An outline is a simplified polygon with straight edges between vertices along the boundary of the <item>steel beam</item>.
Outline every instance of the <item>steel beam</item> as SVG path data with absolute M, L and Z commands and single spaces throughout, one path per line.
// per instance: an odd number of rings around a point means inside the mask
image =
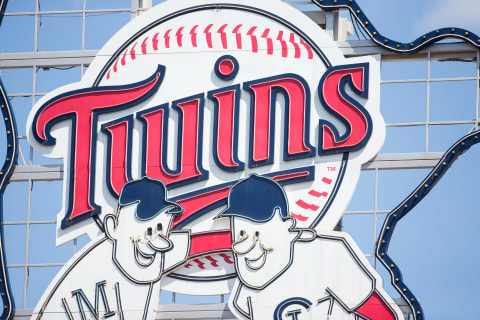
M 433 168 L 443 155 L 443 153 L 437 152 L 433 152 L 429 153 L 420 153 L 398 154 L 381 154 L 371 161 L 364 164 L 362 168 L 364 170 L 385 169 L 394 169 Z M 26 181 L 30 180 L 37 181 L 51 181 L 62 180 L 64 175 L 64 169 L 63 165 L 25 165 L 21 166 L 17 166 L 10 180 L 11 181 Z
M 0 68 L 30 68 L 34 66 L 45 68 L 78 65 L 89 65 L 98 52 L 97 50 L 59 51 L 39 52 L 9 53 L 0 53 Z M 337 44 L 342 52 L 347 57 L 351 57 L 380 54 L 382 55 L 382 62 L 417 61 L 427 59 L 427 52 L 423 51 L 412 55 L 401 55 L 387 51 L 379 47 L 369 40 L 352 40 L 350 41 L 338 41 Z M 439 60 L 449 58 L 476 59 L 477 52 L 473 47 L 465 43 L 443 43 L 441 44 L 435 44 L 430 47 L 431 55 L 432 60 Z
M 37 181 L 54 181 L 63 179 L 64 170 L 63 165 L 25 165 L 23 166 L 17 166 L 14 171 L 10 180 L 11 182 L 18 181 L 30 181 L 28 180 Z
M 351 40 L 347 41 L 336 41 L 337 45 L 346 57 L 351 57 L 381 54 L 382 56 L 382 62 L 414 61 L 425 60 L 428 58 L 428 49 L 431 53 L 431 60 L 440 60 L 448 58 L 476 59 L 477 53 L 476 49 L 469 44 L 461 42 L 439 43 L 431 45 L 427 50 L 421 51 L 415 54 L 403 55 L 383 49 L 370 40 Z
M 98 52 L 97 50 L 85 50 L 83 51 L 80 50 L 76 51 L 59 51 L 37 52 L 9 53 L 0 53 L 0 68 L 31 68 L 35 66 L 42 68 L 55 67 L 72 66 L 89 65 Z

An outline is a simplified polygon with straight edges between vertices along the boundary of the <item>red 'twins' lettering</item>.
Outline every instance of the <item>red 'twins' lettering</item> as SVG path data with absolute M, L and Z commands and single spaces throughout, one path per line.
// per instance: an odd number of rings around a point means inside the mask
M 146 80 L 125 86 L 107 87 L 95 87 L 68 92 L 54 98 L 42 105 L 35 115 L 32 126 L 34 138 L 43 145 L 54 145 L 56 141 L 50 134 L 52 127 L 61 121 L 68 120 L 72 122 L 70 163 L 70 170 L 68 190 L 69 200 L 66 215 L 62 222 L 62 229 L 78 221 L 99 213 L 99 208 L 93 201 L 93 182 L 94 178 L 92 172 L 93 150 L 93 145 L 96 141 L 96 122 L 98 114 L 125 109 L 135 105 L 148 98 L 157 90 L 163 79 L 165 70 L 164 66 L 159 66 L 156 72 Z
M 370 137 L 372 128 L 372 120 L 367 110 L 356 100 L 351 97 L 346 91 L 347 86 L 357 95 L 364 98 L 368 98 L 368 73 L 369 67 L 368 63 L 338 66 L 329 69 L 323 76 L 319 86 L 319 97 L 326 110 L 341 122 L 346 127 L 346 132 L 342 135 L 340 135 L 335 125 L 325 120 L 320 120 L 320 124 L 319 155 L 353 151 L 358 150 L 363 147 Z

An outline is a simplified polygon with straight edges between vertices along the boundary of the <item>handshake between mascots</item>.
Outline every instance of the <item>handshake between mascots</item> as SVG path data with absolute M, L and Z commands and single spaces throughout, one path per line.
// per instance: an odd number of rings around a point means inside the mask
M 312 229 L 296 227 L 295 219 L 290 216 L 287 197 L 282 187 L 272 179 L 256 175 L 252 175 L 231 187 L 228 196 L 228 206 L 214 219 L 229 219 L 235 270 L 237 274 L 228 304 L 233 314 L 239 319 L 271 319 L 275 320 L 330 319 L 340 320 L 355 319 L 392 320 L 401 318 L 401 312 L 382 287 L 382 280 L 349 236 L 341 232 L 318 233 Z M 62 270 L 42 298 L 33 315 L 35 319 L 86 319 L 92 315 L 96 318 L 102 317 L 114 319 L 155 319 L 163 277 L 188 263 L 192 236 L 188 230 L 171 231 L 174 217 L 183 213 L 183 208 L 178 204 L 167 199 L 167 191 L 162 181 L 144 178 L 126 183 L 120 195 L 117 212 L 104 218 L 105 235 L 77 254 Z M 95 260 L 98 267 L 93 271 L 91 267 Z

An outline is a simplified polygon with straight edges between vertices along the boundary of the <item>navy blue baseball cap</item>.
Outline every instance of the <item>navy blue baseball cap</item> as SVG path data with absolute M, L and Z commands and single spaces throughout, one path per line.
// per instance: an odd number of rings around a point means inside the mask
M 272 179 L 253 174 L 247 178 L 235 184 L 229 192 L 228 197 L 228 202 L 227 207 L 215 218 L 224 217 L 228 217 L 235 216 L 244 218 L 256 222 L 266 222 L 272 219 L 277 208 L 280 210 L 280 215 L 284 221 L 289 216 L 288 201 L 285 193 L 283 189 L 277 182 Z
M 175 215 L 183 213 L 183 207 L 176 203 L 167 200 L 166 195 L 166 188 L 163 182 L 159 180 L 149 178 L 145 176 L 143 178 L 127 182 L 123 187 L 119 199 L 119 205 L 124 206 L 135 203 L 139 203 L 136 209 L 136 217 L 140 220 L 151 220 L 168 207 L 167 213 Z

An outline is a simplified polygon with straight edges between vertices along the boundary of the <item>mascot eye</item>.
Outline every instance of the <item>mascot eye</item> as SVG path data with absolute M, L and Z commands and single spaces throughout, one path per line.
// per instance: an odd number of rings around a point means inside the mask
M 255 233 L 255 237 L 259 237 L 259 231 L 256 231 Z
M 241 238 L 242 237 L 245 235 L 245 231 L 243 230 L 241 230 L 239 234 Z
M 153 232 L 152 228 L 150 226 L 147 230 L 147 234 L 148 236 L 152 236 Z
M 162 225 L 163 224 L 159 223 L 157 225 L 157 231 L 162 231 Z

